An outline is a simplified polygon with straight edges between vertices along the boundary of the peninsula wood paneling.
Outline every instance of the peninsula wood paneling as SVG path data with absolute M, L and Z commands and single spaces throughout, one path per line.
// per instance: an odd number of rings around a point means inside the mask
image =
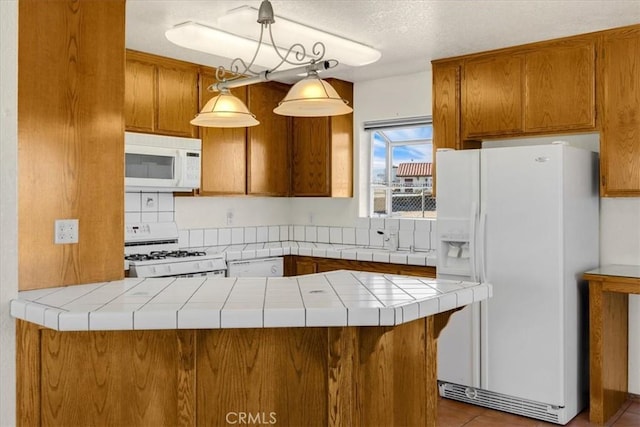
M 628 28 L 604 33 L 602 49 L 601 89 L 603 118 L 602 123 L 600 171 L 601 196 L 618 196 L 640 197 L 640 25 Z
M 44 2 L 36 0 L 19 0 L 18 93 L 19 230 L 18 239 L 19 263 L 19 286 L 21 290 L 119 279 L 123 278 L 123 169 L 124 42 L 125 0 L 102 1 L 80 0 L 56 0 Z M 54 245 L 54 219 L 79 218 L 79 244 Z
M 248 108 L 260 120 L 260 125 L 248 128 L 247 147 L 248 164 L 247 193 L 253 195 L 287 196 L 289 192 L 290 169 L 289 164 L 289 147 L 291 118 L 276 114 L 272 111 L 286 95 L 290 86 L 273 82 L 269 82 L 248 86 Z
M 305 256 L 286 256 L 286 264 L 291 266 L 288 275 L 299 275 L 317 273 L 332 271 L 343 269 L 350 270 L 376 272 L 384 273 L 426 277 L 436 277 L 436 267 L 386 263 L 365 261 L 326 258 Z
M 237 420 L 238 412 L 250 413 L 254 416 L 260 416 L 269 421 L 273 415 L 277 425 L 294 426 L 327 426 L 327 391 L 327 328 L 274 328 L 270 329 L 231 329 L 211 330 L 198 332 L 197 359 L 197 425 L 226 425 L 231 423 L 225 418 L 232 416 L 231 421 Z
M 247 128 L 222 128 L 200 127 L 200 133 L 202 141 L 202 162 L 200 195 L 245 195 L 247 185 L 246 176 L 247 150 L 246 146 Z M 215 71 L 210 69 L 200 72 L 200 109 L 213 97 L 218 96 L 218 92 L 209 92 L 206 88 L 216 82 Z M 231 93 L 240 99 L 246 104 L 247 96 L 247 87 L 231 89 Z

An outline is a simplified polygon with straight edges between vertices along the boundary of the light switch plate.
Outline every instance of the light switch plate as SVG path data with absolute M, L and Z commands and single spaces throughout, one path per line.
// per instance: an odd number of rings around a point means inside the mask
M 54 242 L 56 244 L 71 244 L 78 243 L 79 233 L 79 219 L 61 219 L 59 220 L 55 220 L 54 231 L 55 235 Z

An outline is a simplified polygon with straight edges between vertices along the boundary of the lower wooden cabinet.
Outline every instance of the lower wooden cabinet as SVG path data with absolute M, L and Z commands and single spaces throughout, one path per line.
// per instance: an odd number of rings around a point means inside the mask
M 285 276 L 289 276 L 318 273 L 344 269 L 395 274 L 429 277 L 436 278 L 436 268 L 429 266 L 421 266 L 398 264 L 351 260 L 324 258 L 303 256 L 285 256 Z

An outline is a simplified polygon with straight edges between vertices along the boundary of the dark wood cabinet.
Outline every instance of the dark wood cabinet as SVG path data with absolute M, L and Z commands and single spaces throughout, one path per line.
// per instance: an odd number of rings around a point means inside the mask
M 345 115 L 329 117 L 293 117 L 291 160 L 291 187 L 293 196 L 348 197 L 353 197 L 353 113 Z M 341 96 L 353 104 L 353 83 L 335 79 L 326 79 Z

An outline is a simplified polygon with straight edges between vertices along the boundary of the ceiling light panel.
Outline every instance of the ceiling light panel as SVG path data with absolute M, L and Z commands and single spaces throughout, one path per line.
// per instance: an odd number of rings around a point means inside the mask
M 328 55 L 342 64 L 353 66 L 361 66 L 375 62 L 381 58 L 380 52 L 366 45 L 343 38 L 275 15 L 275 23 L 273 24 L 274 40 L 279 46 L 290 46 L 296 43 L 302 44 L 307 51 L 307 55 L 312 55 L 313 44 L 319 41 L 324 44 Z M 217 23 L 220 29 L 251 39 L 256 39 L 260 36 L 255 24 L 255 18 L 259 12 L 256 8 L 244 6 L 232 10 L 218 19 Z
M 166 38 L 173 43 L 182 47 L 227 58 L 233 58 L 240 57 L 248 60 L 252 58 L 257 48 L 257 42 L 251 39 L 197 23 L 193 22 L 186 22 L 177 25 L 165 32 Z M 282 61 L 272 49 L 260 49 L 257 57 L 255 63 L 260 66 L 268 68 L 273 68 Z M 281 69 L 286 69 L 294 67 L 296 65 L 283 64 Z M 254 19 L 254 31 L 259 29 L 255 24 Z M 287 51 L 284 49 L 280 48 L 281 53 Z M 305 57 L 305 62 L 311 58 Z

